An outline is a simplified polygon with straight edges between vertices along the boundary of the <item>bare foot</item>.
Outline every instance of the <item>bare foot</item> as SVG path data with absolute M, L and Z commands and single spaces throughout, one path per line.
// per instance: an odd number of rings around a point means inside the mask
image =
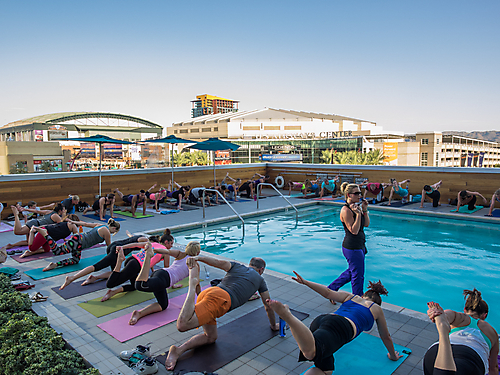
M 136 310 L 134 310 L 131 317 L 129 321 L 129 325 L 135 325 L 141 317 L 140 312 Z
M 73 280 L 72 276 L 66 276 L 65 281 L 61 287 L 58 289 L 62 290 L 67 286 L 73 282 Z
M 41 227 L 34 227 L 36 231 L 38 231 L 42 236 L 46 237 L 48 234 L 47 230 L 45 228 Z
M 181 284 L 176 284 L 172 286 L 171 285 L 171 289 L 178 289 L 183 287 L 183 285 Z
M 428 309 L 427 313 L 431 321 L 435 323 L 435 318 L 440 315 L 444 314 L 444 310 L 442 308 L 438 303 L 432 302 L 428 302 L 427 305 L 429 309 Z
M 276 300 L 272 300 L 268 299 L 267 301 L 270 308 L 278 314 L 282 319 L 286 320 L 286 319 L 291 313 L 289 309 L 289 306 L 282 303 Z
M 117 263 L 120 263 L 124 261 L 125 260 L 125 256 L 123 250 L 122 246 L 121 248 L 120 246 L 118 251 L 117 249 Z
M 43 272 L 51 270 L 56 268 L 57 266 L 57 264 L 53 262 L 50 263 L 50 264 L 43 269 Z
M 114 295 L 113 290 L 109 289 L 111 290 L 108 290 L 104 296 L 102 297 L 101 302 L 103 302 L 109 299 Z
M 98 281 L 98 278 L 92 275 L 89 275 L 87 279 L 81 284 L 82 286 L 94 283 Z
M 198 264 L 196 263 L 193 267 L 189 269 L 189 287 L 196 288 L 196 287 L 199 283 L 199 276 L 200 268 Z
M 169 350 L 167 358 L 165 362 L 165 366 L 167 370 L 171 371 L 175 368 L 177 360 L 179 357 L 181 353 L 178 352 L 178 348 L 176 346 L 172 345 Z
M 26 250 L 21 256 L 20 254 L 20 258 L 28 257 L 29 256 L 33 255 L 33 254 L 30 250 Z

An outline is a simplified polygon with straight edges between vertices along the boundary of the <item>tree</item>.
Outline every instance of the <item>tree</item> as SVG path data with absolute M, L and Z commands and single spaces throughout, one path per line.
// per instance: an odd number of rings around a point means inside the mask
M 28 173 L 28 170 L 26 162 L 22 161 L 17 161 L 16 163 L 12 165 L 9 172 L 11 173 L 9 174 L 21 174 Z
M 359 152 L 355 150 L 353 150 L 342 152 L 332 152 L 328 150 L 322 152 L 321 160 L 325 163 L 334 164 L 344 164 L 367 165 L 382 165 L 384 158 L 382 150 L 377 149 L 368 152 L 368 153 Z

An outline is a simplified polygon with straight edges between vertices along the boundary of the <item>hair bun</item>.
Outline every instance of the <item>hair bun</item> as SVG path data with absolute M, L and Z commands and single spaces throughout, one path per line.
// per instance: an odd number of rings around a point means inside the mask
M 344 193 L 345 195 L 345 192 L 347 188 L 347 186 L 350 184 L 347 182 L 343 182 L 340 188 L 340 189 L 343 195 Z
M 370 290 L 380 295 L 388 295 L 388 291 L 387 290 L 383 285 L 380 280 L 378 282 L 374 283 L 370 281 L 369 280 L 368 290 Z
M 481 302 L 482 301 L 481 292 L 475 288 L 471 291 L 472 290 L 464 290 L 463 292 L 464 298 L 470 299 L 471 306 L 473 310 L 477 308 Z
M 171 230 L 168 228 L 165 229 L 163 234 L 166 235 L 171 235 Z

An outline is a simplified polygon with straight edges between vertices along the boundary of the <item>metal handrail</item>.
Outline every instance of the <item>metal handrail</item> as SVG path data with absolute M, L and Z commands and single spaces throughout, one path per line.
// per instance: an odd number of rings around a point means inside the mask
M 218 194 L 223 200 L 231 209 L 238 217 L 241 221 L 243 225 L 243 227 L 245 223 L 242 217 L 236 211 L 232 206 L 224 197 L 218 190 L 214 189 L 204 189 L 203 192 L 203 197 L 202 201 L 203 209 L 203 218 L 205 218 L 205 192 L 208 191 L 214 192 Z
M 263 185 L 270 186 L 287 202 L 292 206 L 296 213 L 296 216 L 298 216 L 298 211 L 296 207 L 277 189 L 276 188 L 273 184 L 269 183 L 259 183 L 257 187 L 257 209 L 259 209 L 259 193 L 261 192 L 261 188 Z

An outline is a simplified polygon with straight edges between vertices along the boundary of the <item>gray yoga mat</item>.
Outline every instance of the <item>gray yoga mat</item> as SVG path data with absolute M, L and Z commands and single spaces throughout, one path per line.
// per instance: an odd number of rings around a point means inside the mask
M 198 210 L 198 209 L 202 207 L 193 206 L 183 203 L 181 207 L 181 212 L 184 211 Z M 159 207 L 167 209 L 177 209 L 177 206 L 164 203 L 160 204 L 159 203 Z
M 106 289 L 106 279 L 101 280 L 95 283 L 90 284 L 82 286 L 81 284 L 86 278 L 82 278 L 81 280 L 77 280 L 64 288 L 63 290 L 59 290 L 59 286 L 51 288 L 51 289 L 65 300 L 69 299 L 90 293 L 99 290 Z
M 219 328 L 217 341 L 213 344 L 200 347 L 193 350 L 189 350 L 180 357 L 175 368 L 175 372 L 182 371 L 202 371 L 213 372 L 229 363 L 280 333 L 270 330 L 269 321 L 265 309 L 262 307 L 235 320 Z M 310 315 L 290 309 L 292 314 L 302 321 Z M 156 360 L 164 365 L 168 352 L 156 357 Z M 286 335 L 292 335 L 288 331 Z

